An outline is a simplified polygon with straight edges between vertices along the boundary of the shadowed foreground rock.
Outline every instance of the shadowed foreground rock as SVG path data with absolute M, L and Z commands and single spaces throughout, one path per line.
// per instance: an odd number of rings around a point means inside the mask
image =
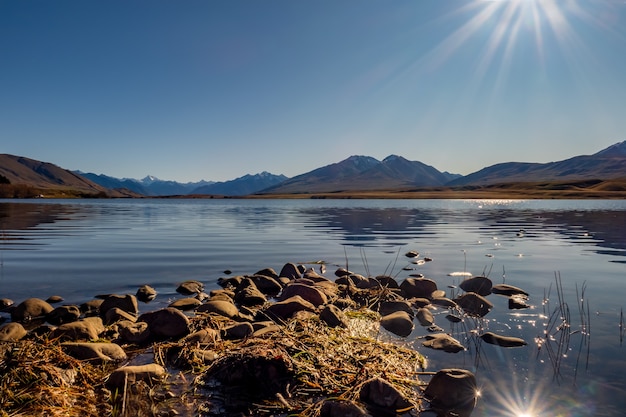
M 477 394 L 477 386 L 474 374 L 469 371 L 461 369 L 442 369 L 433 376 L 424 393 L 425 397 L 429 400 L 432 409 L 442 416 L 448 416 L 469 417 L 471 414 L 476 404 Z

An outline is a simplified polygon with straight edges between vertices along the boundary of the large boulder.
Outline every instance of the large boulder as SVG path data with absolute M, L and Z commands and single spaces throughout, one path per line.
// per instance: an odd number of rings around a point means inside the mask
M 126 360 L 127 356 L 124 350 L 118 345 L 114 343 L 63 343 L 62 347 L 65 352 L 76 359 L 87 361 L 100 363 L 111 362 L 120 362 Z
M 249 278 L 262 293 L 269 296 L 274 296 L 278 294 L 282 290 L 282 286 L 280 282 L 275 278 L 269 276 L 261 275 L 253 275 L 249 277 Z
M 48 302 L 38 298 L 30 298 L 25 300 L 15 307 L 11 312 L 11 318 L 13 322 L 26 322 L 32 319 L 39 319 L 43 318 L 54 309 Z
M 189 334 L 189 320 L 182 311 L 169 307 L 167 308 L 142 314 L 138 319 L 138 321 L 147 323 L 150 334 L 153 339 L 177 339 Z

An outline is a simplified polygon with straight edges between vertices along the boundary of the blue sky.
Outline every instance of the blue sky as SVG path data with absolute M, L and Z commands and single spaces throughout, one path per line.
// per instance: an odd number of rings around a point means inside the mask
M 203 179 L 220 181 L 263 171 L 294 176 L 357 154 L 381 159 L 393 153 L 455 173 L 468 174 L 486 166 L 506 161 L 546 162 L 594 152 L 626 139 L 626 1 L 620 0 L 169 0 L 0 0 L 0 152 L 20 155 L 57 164 L 61 167 L 122 177 L 140 178 L 148 174 L 183 182 Z

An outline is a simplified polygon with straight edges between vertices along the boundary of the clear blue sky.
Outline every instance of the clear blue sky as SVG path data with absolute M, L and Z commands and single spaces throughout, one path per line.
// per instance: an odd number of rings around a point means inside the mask
M 0 0 L 0 152 L 20 155 L 57 164 L 61 167 L 122 177 L 140 178 L 148 174 L 177 181 L 224 180 L 263 171 L 294 176 L 357 154 L 381 159 L 393 153 L 455 173 L 467 174 L 494 163 L 511 161 L 546 162 L 594 152 L 626 139 L 626 1 L 620 0 L 213 0 Z

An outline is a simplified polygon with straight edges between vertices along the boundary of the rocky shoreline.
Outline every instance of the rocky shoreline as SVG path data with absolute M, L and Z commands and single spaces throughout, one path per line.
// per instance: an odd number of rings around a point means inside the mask
M 471 372 L 461 369 L 426 371 L 424 356 L 391 340 L 410 336 L 416 322 L 430 331 L 423 346 L 455 353 L 466 348 L 434 323 L 433 310 L 444 310 L 451 322 L 483 316 L 494 306 L 484 297 L 492 292 L 508 296 L 524 309 L 525 292 L 513 286 L 494 286 L 487 277 L 471 277 L 460 283 L 464 293 L 451 301 L 433 280 L 422 277 L 406 277 L 401 283 L 389 276 L 367 277 L 339 268 L 332 279 L 300 264 L 286 263 L 278 274 L 269 267 L 250 275 L 219 278 L 220 289 L 205 293 L 202 281 L 184 281 L 176 290 L 181 296 L 167 307 L 152 311 L 147 307 L 158 295 L 153 288 L 145 284 L 134 294 L 106 294 L 79 305 L 62 305 L 62 297 L 25 299 L 15 306 L 11 300 L 0 299 L 0 320 L 9 322 L 0 327 L 0 416 L 22 415 L 245 416 L 320 416 L 471 415 L 476 401 L 476 379 Z M 487 333 L 480 336 L 483 341 L 505 347 L 524 346 L 524 340 Z

